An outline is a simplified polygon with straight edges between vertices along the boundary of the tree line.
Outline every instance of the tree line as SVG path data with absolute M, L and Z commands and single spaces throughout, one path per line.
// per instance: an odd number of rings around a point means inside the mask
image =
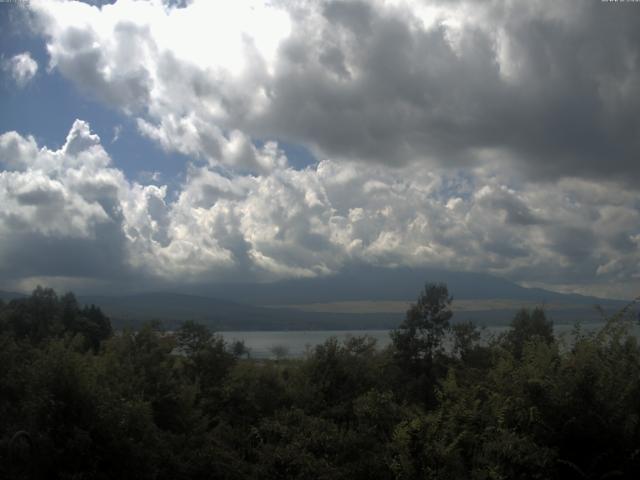
M 59 296 L 52 290 L 38 287 L 30 297 L 0 304 L 0 478 L 87 479 L 419 479 L 640 478 L 640 347 L 631 332 L 631 319 L 613 317 L 598 332 L 584 333 L 578 323 L 570 343 L 554 338 L 552 325 L 542 309 L 518 311 L 506 333 L 487 341 L 472 323 L 452 323 L 452 300 L 445 284 L 427 284 L 403 321 L 391 334 L 392 343 L 380 350 L 371 337 L 331 338 L 299 359 L 251 360 L 241 342 L 231 345 L 202 325 L 187 321 L 175 333 L 166 332 L 155 322 L 136 330 L 113 331 L 109 320 L 97 306 L 80 306 L 72 293 Z

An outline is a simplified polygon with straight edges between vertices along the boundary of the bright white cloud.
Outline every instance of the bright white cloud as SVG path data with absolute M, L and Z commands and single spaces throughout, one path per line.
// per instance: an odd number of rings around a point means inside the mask
M 114 275 L 142 276 L 157 282 L 203 282 L 249 275 L 263 279 L 322 275 L 337 271 L 349 264 L 432 266 L 459 270 L 486 271 L 529 282 L 569 284 L 585 289 L 599 285 L 638 286 L 639 247 L 640 229 L 629 231 L 629 225 L 640 225 L 640 217 L 634 192 L 584 180 L 568 180 L 543 186 L 537 183 L 518 184 L 502 174 L 478 170 L 473 177 L 464 172 L 430 171 L 410 165 L 402 169 L 323 160 L 316 166 L 298 171 L 281 162 L 264 175 L 227 174 L 211 166 L 192 166 L 174 201 L 168 199 L 166 186 L 143 185 L 126 180 L 122 172 L 111 165 L 111 160 L 86 122 L 76 121 L 59 151 L 38 146 L 34 140 L 11 131 L 0 136 L 0 200 L 4 206 L 0 219 L 0 261 L 6 270 L 42 278 L 52 273 L 42 258 L 25 254 L 24 249 L 52 254 L 91 266 L 97 260 L 91 256 L 106 252 Z M 67 266 L 55 275 L 73 278 L 74 269 Z M 91 273 L 95 276 L 105 275 L 101 265 Z M 16 258 L 26 263 L 19 268 L 13 264 Z
M 33 78 L 36 74 L 38 69 L 38 64 L 31 56 L 29 52 L 25 52 L 18 54 L 5 61 L 5 68 L 11 75 L 16 84 L 21 88 L 27 85 Z
M 76 83 L 81 89 L 130 114 L 138 116 L 138 126 L 141 133 L 159 142 L 164 148 L 202 157 L 215 163 L 236 164 L 241 168 L 270 168 L 250 146 L 238 147 L 237 143 L 242 135 L 228 118 L 237 114 L 248 116 L 259 114 L 269 101 L 266 82 L 276 67 L 278 50 L 282 40 L 290 34 L 291 24 L 288 13 L 281 8 L 255 1 L 216 2 L 196 0 L 184 8 L 168 7 L 159 1 L 144 2 L 122 0 L 99 8 L 80 2 L 34 2 L 33 6 L 44 32 L 50 40 L 47 45 L 52 66 Z M 237 156 L 237 148 L 247 151 Z

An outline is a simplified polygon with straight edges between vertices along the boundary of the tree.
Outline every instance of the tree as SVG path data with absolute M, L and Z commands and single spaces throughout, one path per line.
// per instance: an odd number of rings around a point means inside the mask
M 73 336 L 79 334 L 85 338 L 85 348 L 92 348 L 94 352 L 98 350 L 102 342 L 111 336 L 112 330 L 109 318 L 95 305 L 86 306 L 81 309 L 76 298 L 73 293 L 68 293 L 59 297 L 54 290 L 38 286 L 29 297 L 12 300 L 4 310 L 3 328 L 9 328 L 17 338 L 27 338 L 34 344 L 50 338 L 58 338 L 68 335 Z
M 100 344 L 111 336 L 112 332 L 112 328 L 109 318 L 102 312 L 100 308 L 94 305 L 88 305 L 78 312 L 79 319 L 78 332 L 84 335 L 95 352 L 98 349 Z
M 306 412 L 320 415 L 338 422 L 350 422 L 353 418 L 353 401 L 363 394 L 373 389 L 384 389 L 383 383 L 386 356 L 383 358 L 376 349 L 376 340 L 370 336 L 357 337 L 353 336 L 340 341 L 335 337 L 330 337 L 322 344 L 317 345 L 301 365 L 300 376 L 295 375 L 295 370 L 291 370 L 291 378 L 301 382 L 305 386 L 297 391 L 296 398 L 298 405 L 303 406 Z
M 185 373 L 190 380 L 198 385 L 199 390 L 198 399 L 203 403 L 203 407 L 209 412 L 215 410 L 220 399 L 223 381 L 237 361 L 237 357 L 233 353 L 228 351 L 227 346 L 222 336 L 211 332 L 206 326 L 192 321 L 188 321 L 183 323 L 177 333 L 177 342 L 178 350 L 184 354 L 183 362 Z
M 178 347 L 187 357 L 191 357 L 206 349 L 211 343 L 213 335 L 205 325 L 192 321 L 187 321 L 182 324 L 177 332 L 176 338 Z
M 446 333 L 450 330 L 449 321 L 452 317 L 451 304 L 453 299 L 449 294 L 447 286 L 442 283 L 427 283 L 420 294 L 416 303 L 410 307 L 406 314 L 406 318 L 397 329 L 391 332 L 395 360 L 404 375 L 410 377 L 403 380 L 404 385 L 399 387 L 404 388 L 411 397 L 420 398 L 427 404 L 432 404 L 435 400 L 435 382 L 439 375 L 445 372 L 435 360 L 438 355 L 442 354 L 442 343 Z
M 270 346 L 269 352 L 274 356 L 277 361 L 279 361 L 289 356 L 290 354 L 289 348 L 285 345 L 275 345 L 271 347 Z
M 554 341 L 553 328 L 553 322 L 546 319 L 545 311 L 541 307 L 536 307 L 532 312 L 524 308 L 517 312 L 512 322 L 510 331 L 506 334 L 505 339 L 509 348 L 516 358 L 522 358 L 523 350 L 526 343 L 537 338 L 550 345 Z
M 246 346 L 244 340 L 235 340 L 231 345 L 230 349 L 235 357 L 240 358 L 246 355 L 247 359 L 251 358 L 250 357 L 250 348 Z
M 453 338 L 453 352 L 458 358 L 464 362 L 469 362 L 477 359 L 477 355 L 473 355 L 483 349 L 478 345 L 482 335 L 480 329 L 470 321 L 455 324 L 452 328 Z
M 399 327 L 391 333 L 393 344 L 396 350 L 396 355 L 402 363 L 411 368 L 420 370 L 424 367 L 431 365 L 434 355 L 441 350 L 442 341 L 449 328 L 449 321 L 452 316 L 451 305 L 453 298 L 449 295 L 447 286 L 442 283 L 427 283 L 416 303 L 412 305 L 406 313 L 406 317 Z

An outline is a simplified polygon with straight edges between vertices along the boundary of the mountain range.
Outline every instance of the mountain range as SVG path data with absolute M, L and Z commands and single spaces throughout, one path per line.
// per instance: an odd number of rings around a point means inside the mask
M 83 294 L 78 297 L 81 303 L 98 305 L 110 316 L 116 327 L 135 326 L 145 321 L 159 320 L 169 329 L 186 320 L 200 321 L 219 331 L 242 330 L 325 330 L 386 329 L 395 327 L 400 323 L 409 304 L 416 299 L 425 282 L 445 282 L 454 298 L 454 321 L 470 320 L 483 325 L 503 325 L 508 323 L 518 309 L 542 306 L 556 323 L 595 322 L 602 320 L 602 311 L 609 315 L 624 306 L 627 302 L 572 294 L 565 294 L 537 288 L 526 288 L 507 280 L 486 274 L 403 268 L 387 269 L 370 267 L 354 268 L 333 276 L 279 281 L 271 283 L 221 283 L 212 285 L 186 288 L 182 291 L 153 291 L 122 295 Z M 7 300 L 20 297 L 20 293 L 0 292 L 0 298 Z M 601 312 L 594 305 L 600 305 Z

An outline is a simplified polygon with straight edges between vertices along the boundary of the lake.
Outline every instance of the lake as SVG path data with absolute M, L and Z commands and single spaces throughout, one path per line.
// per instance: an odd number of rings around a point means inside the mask
M 250 356 L 257 359 L 274 358 L 275 354 L 271 351 L 275 347 L 282 347 L 288 357 L 301 357 L 315 346 L 324 343 L 329 337 L 336 337 L 340 340 L 344 340 L 350 336 L 359 336 L 368 335 L 376 339 L 379 348 L 383 348 L 390 343 L 389 330 L 359 330 L 343 331 L 329 330 L 327 331 L 236 331 L 218 332 L 229 342 L 241 339 L 250 350 Z M 574 324 L 554 325 L 554 332 L 560 339 L 569 337 L 574 329 Z M 483 337 L 488 338 L 504 332 L 509 328 L 506 326 L 492 326 L 484 328 Z M 602 327 L 604 323 L 590 323 L 581 325 L 584 332 L 592 332 Z M 636 325 L 633 330 L 637 337 L 640 333 L 640 328 Z

